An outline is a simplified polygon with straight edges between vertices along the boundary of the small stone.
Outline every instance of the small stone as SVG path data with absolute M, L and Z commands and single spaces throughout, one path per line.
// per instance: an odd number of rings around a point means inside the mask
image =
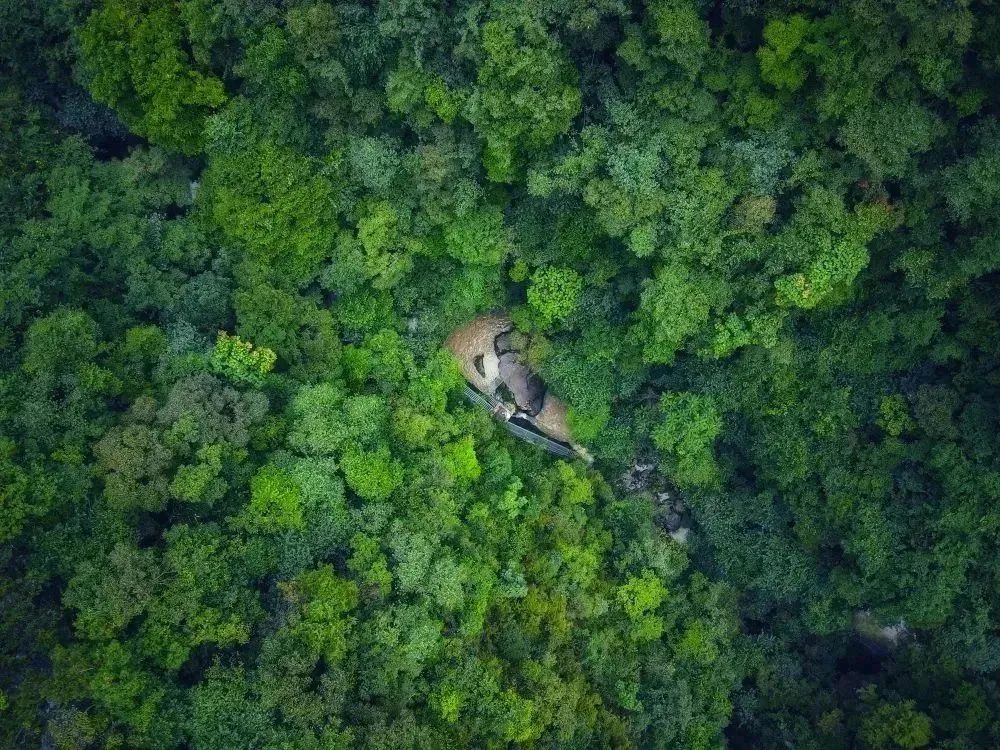
M 690 531 L 690 527 L 683 527 L 669 533 L 669 536 L 675 541 L 681 544 L 686 544 L 687 542 Z
M 677 531 L 681 526 L 682 522 L 682 518 L 680 514 L 676 513 L 671 513 L 666 517 L 665 526 L 669 532 Z

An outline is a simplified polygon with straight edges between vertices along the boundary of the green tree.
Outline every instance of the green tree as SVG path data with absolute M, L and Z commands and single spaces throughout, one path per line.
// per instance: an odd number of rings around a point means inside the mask
M 348 486 L 362 498 L 366 500 L 377 501 L 386 499 L 403 483 L 403 467 L 399 461 L 393 457 L 387 448 L 381 447 L 373 451 L 367 451 L 350 442 L 345 450 L 341 464 Z
M 286 529 L 300 529 L 304 526 L 301 488 L 287 472 L 277 467 L 269 465 L 262 468 L 255 474 L 250 483 L 250 502 L 246 509 L 244 518 L 248 526 L 265 531 L 280 531 Z
M 332 254 L 332 230 L 336 225 L 337 205 L 335 189 L 330 179 L 319 170 L 315 161 L 288 148 L 265 142 L 248 152 L 222 153 L 212 159 L 204 177 L 204 185 L 199 194 L 214 223 L 228 236 L 243 244 L 250 258 L 298 282 L 308 279 L 318 272 L 320 262 Z
M 881 704 L 864 722 L 861 735 L 870 747 L 880 749 L 894 746 L 910 750 L 927 746 L 932 740 L 931 722 L 928 717 L 917 710 L 913 701 L 891 704 Z
M 568 268 L 546 267 L 538 270 L 532 275 L 527 294 L 529 303 L 537 315 L 542 327 L 545 328 L 556 322 L 561 322 L 570 317 L 579 304 L 579 299 L 583 289 L 583 280 L 577 272 Z
M 349 633 L 355 618 L 346 616 L 358 606 L 358 590 L 354 583 L 337 577 L 330 566 L 323 566 L 315 570 L 305 571 L 281 586 L 284 596 L 297 607 L 301 618 L 290 627 L 290 634 L 313 653 L 324 658 L 330 666 L 339 663 L 347 653 Z
M 203 145 L 203 130 L 206 117 L 226 101 L 223 83 L 203 66 L 196 66 L 186 50 L 191 39 L 185 24 L 185 9 L 194 3 L 162 5 L 144 0 L 105 0 L 89 17 L 79 31 L 84 77 L 95 99 L 115 108 L 135 131 L 153 141 L 189 154 L 197 153 Z
M 653 441 L 668 462 L 668 469 L 673 479 L 682 487 L 695 486 L 712 486 L 718 484 L 720 474 L 713 453 L 714 442 L 722 429 L 723 422 L 715 404 L 711 397 L 688 393 L 666 393 L 661 397 L 660 406 L 662 421 L 653 431 Z
M 662 633 L 664 626 L 662 618 L 654 614 L 666 597 L 666 589 L 651 571 L 646 570 L 641 577 L 631 577 L 617 590 L 617 598 L 631 622 L 631 637 L 640 641 L 652 641 L 658 639 Z
M 251 343 L 242 341 L 239 336 L 232 336 L 224 331 L 220 331 L 212 354 L 211 363 L 213 370 L 239 383 L 260 384 L 273 367 L 276 360 L 274 352 L 266 348 L 255 349 Z
M 575 71 L 557 42 L 540 24 L 526 19 L 522 24 L 492 19 L 481 28 L 481 43 L 484 56 L 478 71 L 477 82 L 465 104 L 465 115 L 485 141 L 483 161 L 490 179 L 508 183 L 514 179 L 526 156 L 551 143 L 566 130 L 581 108 L 581 96 Z

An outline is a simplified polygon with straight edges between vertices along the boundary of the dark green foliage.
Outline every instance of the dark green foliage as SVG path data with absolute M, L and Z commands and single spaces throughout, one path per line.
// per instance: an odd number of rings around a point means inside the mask
M 490 20 L 480 30 L 484 58 L 478 70 L 477 82 L 466 103 L 467 117 L 485 142 L 483 160 L 488 176 L 494 181 L 509 182 L 514 178 L 526 155 L 548 145 L 558 136 L 566 131 L 581 107 L 581 94 L 576 84 L 576 72 L 541 23 L 528 19 L 519 27 L 506 20 Z M 444 109 L 445 119 L 449 119 L 447 107 L 437 89 L 431 87 L 425 95 L 431 107 L 438 110 Z
M 87 20 L 79 32 L 84 77 L 94 99 L 115 108 L 136 132 L 154 142 L 194 155 L 201 145 L 205 116 L 224 102 L 226 97 L 221 81 L 210 73 L 197 69 L 185 50 L 190 43 L 190 21 L 196 18 L 198 2 L 190 2 L 164 5 L 144 0 L 106 0 Z
M 701 3 L 688 0 L 456 3 L 233 0 L 0 1 L 0 602 L 0 746 L 15 748 L 641 748 L 964 749 L 1000 747 L 998 619 L 1000 270 L 1000 16 L 990 2 Z M 567 407 L 568 427 L 596 461 L 559 462 L 510 436 L 461 397 L 462 374 L 442 344 L 452 330 L 478 315 L 505 309 L 516 327 L 509 342 Z

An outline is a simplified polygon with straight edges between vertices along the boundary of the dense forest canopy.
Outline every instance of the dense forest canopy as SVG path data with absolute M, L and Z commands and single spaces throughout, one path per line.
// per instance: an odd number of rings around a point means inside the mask
M 1000 9 L 993 0 L 455 0 L 0 0 L 0 746 L 13 748 L 384 749 L 456 747 L 908 749 L 1000 747 Z M 461 371 L 442 343 L 458 325 L 498 310 L 510 316 L 527 364 L 568 407 L 568 425 L 595 462 L 559 460 L 515 439 L 463 396 Z

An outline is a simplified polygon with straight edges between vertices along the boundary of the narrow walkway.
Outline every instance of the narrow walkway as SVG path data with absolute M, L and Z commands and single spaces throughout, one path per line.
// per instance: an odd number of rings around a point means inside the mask
M 480 393 L 467 384 L 464 389 L 464 393 L 467 399 L 487 411 L 505 426 L 507 430 L 517 437 L 538 446 L 555 455 L 571 459 L 579 457 L 576 451 L 543 435 L 520 426 L 510 421 L 511 413 L 503 403 L 491 397 Z

